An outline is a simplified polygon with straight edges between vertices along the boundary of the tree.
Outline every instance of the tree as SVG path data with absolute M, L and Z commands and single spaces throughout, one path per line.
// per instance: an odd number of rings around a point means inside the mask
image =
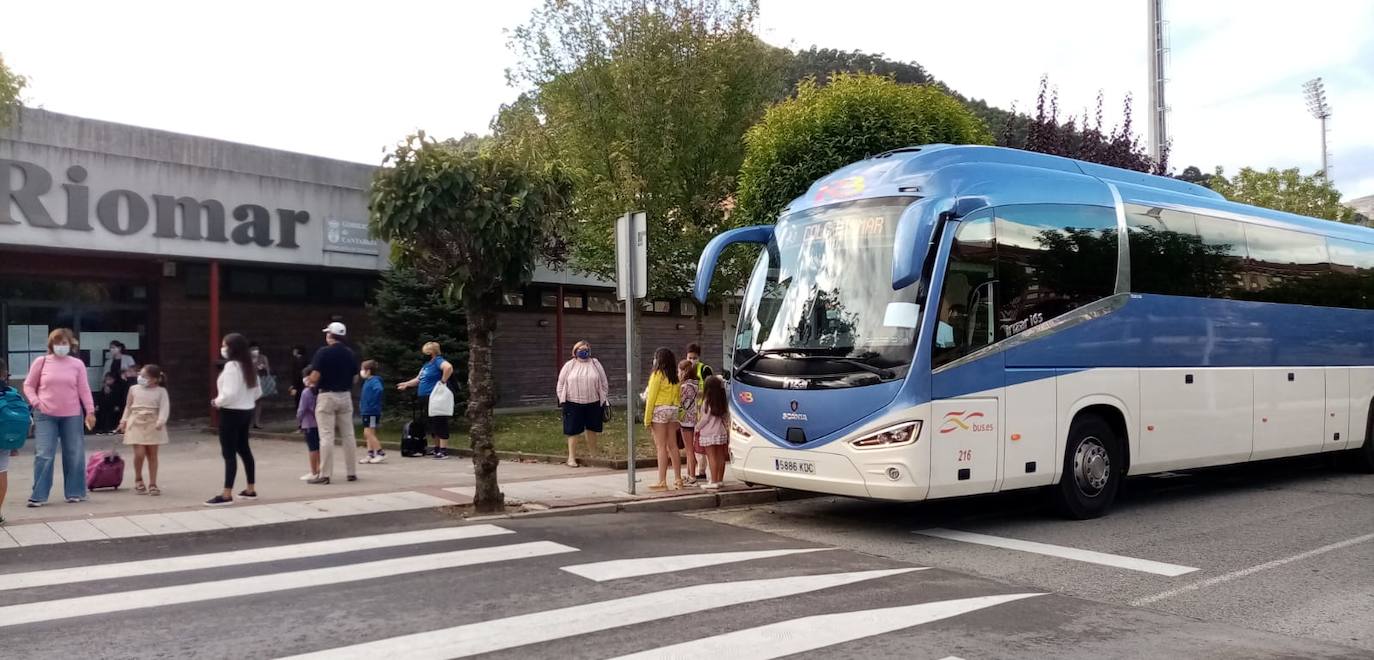
M 1232 201 L 1308 216 L 1343 222 L 1354 222 L 1355 211 L 1341 204 L 1339 192 L 1323 174 L 1302 175 L 1297 167 L 1280 171 L 1274 167 L 1262 172 L 1246 166 L 1228 180 L 1221 167 L 1217 167 L 1211 179 L 1210 187 Z
M 460 303 L 465 315 L 468 341 L 468 417 L 476 483 L 473 507 L 482 513 L 503 510 L 504 499 L 497 482 L 498 458 L 494 450 L 492 412 L 496 401 L 491 372 L 493 335 L 503 287 L 519 287 L 530 281 L 540 250 L 570 198 L 571 184 L 556 167 L 534 168 L 494 153 L 428 140 L 423 133 L 410 137 L 387 155 L 373 179 L 369 205 L 373 234 L 393 245 L 393 260 L 415 270 L 426 285 L 433 286 L 449 300 Z
M 795 97 L 771 107 L 760 122 L 745 135 L 746 155 L 740 174 L 737 203 L 732 225 L 770 224 L 776 221 L 776 214 L 796 197 L 804 193 L 815 180 L 843 166 L 894 148 L 930 143 L 989 144 L 992 138 L 980 120 L 957 100 L 932 85 L 903 85 L 888 77 L 869 74 L 837 74 L 824 87 L 810 78 L 799 84 Z
M 6 66 L 2 56 L 0 56 L 0 127 L 8 125 L 22 102 L 22 93 L 28 83 L 27 78 L 14 72 Z
M 1132 97 L 1128 94 L 1123 101 L 1123 122 L 1109 133 L 1103 131 L 1103 94 L 1099 91 L 1094 121 L 1090 126 L 1084 117 L 1082 129 L 1078 128 L 1078 119 L 1071 117 L 1061 124 L 1059 120 L 1058 93 L 1049 87 L 1048 77 L 1042 77 L 1034 116 L 1030 120 L 1022 144 L 1008 144 L 1030 151 L 1044 153 L 1153 174 L 1163 175 L 1168 172 L 1167 149 L 1157 162 L 1142 149 L 1132 127 Z M 1004 131 L 1004 137 L 1014 130 L 1014 121 Z
M 382 372 L 390 383 L 403 381 L 416 374 L 424 362 L 420 349 L 426 341 L 438 342 L 456 369 L 450 383 L 455 395 L 455 403 L 461 405 L 467 401 L 467 367 L 468 357 L 466 324 L 461 305 L 443 295 L 442 290 L 432 286 L 410 265 L 401 262 L 383 274 L 375 299 L 368 308 L 373 330 L 363 348 L 364 355 L 380 363 Z M 415 395 L 411 392 L 403 393 L 389 387 L 385 391 L 387 409 L 401 411 L 410 410 Z
M 627 210 L 645 210 L 649 219 L 650 295 L 670 297 L 685 294 L 704 244 L 724 227 L 726 209 L 744 152 L 739 138 L 777 94 L 781 82 L 779 53 L 752 34 L 757 8 L 756 0 L 547 0 L 526 25 L 516 29 L 511 43 L 523 59 L 511 77 L 531 86 L 525 98 L 503 109 L 495 124 L 504 149 L 527 153 L 538 145 L 548 145 L 541 157 L 556 159 L 571 171 L 577 184 L 567 239 L 574 268 L 606 277 L 614 276 L 614 221 Z
M 1176 178 L 1180 180 L 1211 188 L 1212 174 L 1203 173 L 1198 167 L 1189 165 Z

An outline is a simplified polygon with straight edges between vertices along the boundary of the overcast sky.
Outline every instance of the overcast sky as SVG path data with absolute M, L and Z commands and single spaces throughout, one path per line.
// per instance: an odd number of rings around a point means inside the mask
M 505 31 L 523 22 L 539 0 L 424 2 L 405 1 L 126 2 L 7 2 L 0 14 L 0 52 L 12 68 L 32 78 L 27 102 L 54 111 L 369 163 L 379 163 L 384 148 L 418 128 L 442 136 L 485 131 L 495 110 L 518 93 L 506 84 L 505 71 L 513 62 Z M 1319 127 L 1304 108 L 1301 83 L 1322 75 L 1334 113 L 1329 135 L 1333 179 L 1347 198 L 1374 194 L 1374 1 L 1350 0 L 1166 2 L 1171 48 L 1167 96 L 1175 171 L 1191 164 L 1201 167 L 1320 167 Z M 916 62 L 960 92 L 1005 107 L 1032 108 L 1042 73 L 1058 87 L 1066 115 L 1090 110 L 1099 88 L 1107 94 L 1108 122 L 1117 120 L 1123 95 L 1135 94 L 1137 132 L 1144 133 L 1147 58 L 1146 0 L 965 0 L 949 2 L 898 0 L 763 0 L 759 32 L 777 46 L 858 49 Z

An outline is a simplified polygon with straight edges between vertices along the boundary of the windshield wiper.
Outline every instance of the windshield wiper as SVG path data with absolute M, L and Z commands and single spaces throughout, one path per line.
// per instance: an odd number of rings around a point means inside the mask
M 759 349 L 741 364 L 736 366 L 736 370 L 744 371 L 748 369 L 761 358 L 766 355 L 772 355 L 805 354 L 806 349 Z
M 841 357 L 836 357 L 820 355 L 803 355 L 797 359 L 808 360 L 823 360 L 828 362 L 839 363 L 852 366 L 866 372 L 876 375 L 885 380 L 887 380 L 895 377 L 895 373 L 891 370 L 871 365 L 856 359 Z

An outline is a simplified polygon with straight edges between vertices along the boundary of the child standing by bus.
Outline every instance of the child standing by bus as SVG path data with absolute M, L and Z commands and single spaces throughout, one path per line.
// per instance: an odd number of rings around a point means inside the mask
M 318 479 L 320 470 L 320 436 L 315 411 L 318 399 L 318 392 L 317 385 L 319 377 L 319 372 L 307 367 L 302 374 L 302 387 L 297 412 L 298 425 L 303 434 L 307 447 L 310 472 L 300 477 L 303 482 Z
M 138 373 L 136 384 L 129 388 L 123 414 L 117 430 L 124 435 L 124 444 L 134 446 L 135 494 L 159 496 L 160 490 L 157 484 L 159 447 L 168 443 L 166 426 L 170 413 L 170 405 L 164 372 L 156 365 L 145 365 Z M 148 468 L 148 479 L 146 487 L 143 478 L 143 466 L 146 460 Z
M 363 432 L 368 450 L 367 456 L 358 460 L 359 464 L 368 463 L 382 463 L 385 459 L 385 454 L 377 437 L 377 430 L 380 425 L 382 409 L 383 382 L 378 370 L 378 363 L 374 360 L 366 360 L 361 364 L 360 376 L 363 382 L 359 408 L 362 420 Z
M 679 423 L 682 442 L 686 457 L 686 476 L 683 484 L 694 486 L 697 482 L 696 476 L 701 469 L 697 463 L 697 454 L 701 452 L 701 447 L 697 444 L 695 429 L 698 419 L 698 402 L 699 388 L 695 373 L 695 365 L 690 359 L 684 359 L 678 363 L 680 386 L 680 402 Z
M 723 481 L 726 461 L 728 456 L 728 435 L 729 423 L 728 400 L 723 379 L 719 376 L 713 375 L 706 379 L 702 406 L 697 428 L 698 434 L 698 442 L 705 451 L 709 466 L 709 481 L 701 487 L 708 489 L 718 489 Z

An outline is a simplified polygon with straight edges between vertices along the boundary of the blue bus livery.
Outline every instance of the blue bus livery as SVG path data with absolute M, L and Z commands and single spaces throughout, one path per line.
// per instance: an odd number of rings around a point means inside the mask
M 1374 444 L 1369 441 L 1374 373 L 1374 230 L 1228 202 L 1213 191 L 1186 182 L 1057 157 L 995 147 L 930 145 L 895 150 L 843 168 L 819 181 L 781 212 L 776 225 L 731 229 L 712 240 L 699 260 L 695 297 L 704 303 L 716 261 L 727 245 L 752 242 L 763 246 L 744 293 L 731 367 L 731 467 L 746 481 L 864 498 L 909 501 L 1042 487 L 1052 489 L 1066 514 L 1084 519 L 1107 511 L 1124 476 L 1342 450 L 1367 470 L 1374 469 Z

